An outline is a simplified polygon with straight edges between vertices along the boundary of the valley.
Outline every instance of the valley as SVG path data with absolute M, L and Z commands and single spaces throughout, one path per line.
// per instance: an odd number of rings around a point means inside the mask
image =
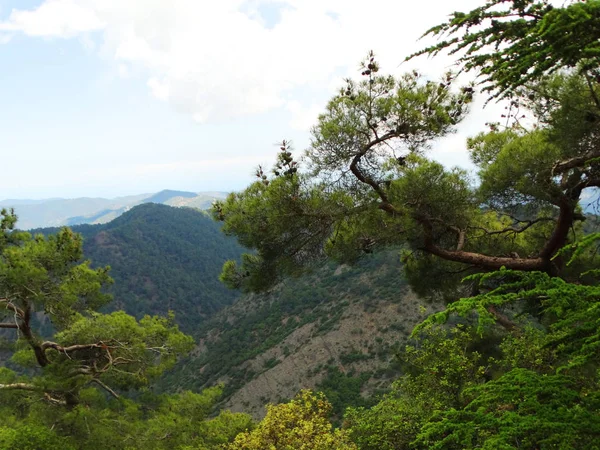
M 457 5 L 441 2 L 179 2 L 37 0 L 36 5 L 9 0 L 0 13 L 0 41 L 7 68 L 0 107 L 4 154 L 0 233 L 0 450 L 598 450 L 600 439 L 600 95 L 600 0 L 474 0 Z M 118 198 L 83 197 L 110 193 Z
M 139 318 L 145 315 L 166 315 L 171 311 L 182 330 L 192 335 L 198 343 L 194 351 L 158 382 L 158 388 L 166 393 L 188 388 L 197 392 L 215 385 L 224 384 L 223 408 L 250 413 L 255 417 L 263 417 L 265 403 L 289 400 L 302 388 L 316 388 L 334 376 L 342 377 L 346 386 L 331 386 L 329 390 L 339 414 L 345 406 L 361 404 L 378 392 L 384 392 L 389 384 L 401 372 L 398 354 L 406 343 L 410 329 L 429 312 L 440 308 L 418 299 L 408 288 L 402 277 L 398 250 L 370 255 L 353 266 L 322 263 L 302 277 L 288 280 L 267 293 L 242 295 L 225 287 L 217 278 L 225 260 L 239 258 L 244 249 L 220 231 L 220 226 L 202 211 L 150 203 L 134 207 L 115 220 L 102 225 L 77 225 L 72 230 L 83 235 L 85 256 L 92 260 L 95 267 L 110 265 L 115 284 L 108 290 L 115 298 L 107 307 L 107 311 L 122 310 Z M 50 234 L 57 232 L 56 228 L 32 229 L 32 233 Z

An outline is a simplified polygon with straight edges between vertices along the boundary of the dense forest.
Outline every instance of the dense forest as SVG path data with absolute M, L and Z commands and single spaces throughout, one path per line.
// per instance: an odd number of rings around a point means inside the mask
M 448 21 L 425 32 L 441 39 L 408 59 L 445 52 L 455 55 L 462 71 L 475 73 L 479 82 L 465 85 L 451 73 L 430 81 L 416 71 L 397 77 L 384 75 L 373 52 L 362 62 L 360 80 L 351 79 L 330 101 L 313 128 L 311 145 L 300 158 L 284 140 L 272 171 L 259 166 L 255 183 L 213 205 L 212 214 L 226 235 L 235 236 L 247 252 L 224 263 L 219 279 L 229 287 L 266 296 L 270 321 L 255 323 L 249 307 L 239 329 L 221 332 L 221 341 L 206 338 L 197 343 L 177 325 L 172 314 L 134 317 L 121 310 L 106 309 L 111 299 L 107 291 L 118 271 L 84 260 L 82 235 L 65 228 L 46 236 L 18 231 L 16 215 L 4 209 L 0 215 L 0 327 L 13 338 L 6 342 L 12 357 L 0 371 L 0 447 L 8 449 L 318 449 L 595 449 L 600 441 L 600 323 L 598 239 L 580 202 L 600 186 L 600 0 L 568 1 L 559 6 L 545 0 L 491 0 L 469 12 L 455 12 Z M 289 318 L 278 317 L 277 308 L 290 308 L 300 322 L 306 318 L 305 301 L 315 309 L 327 292 L 308 289 L 296 280 L 332 263 L 359 266 L 391 251 L 402 261 L 402 271 L 385 271 L 384 287 L 406 284 L 422 298 L 444 306 L 430 311 L 412 330 L 410 341 L 396 351 L 400 371 L 383 395 L 367 401 L 337 401 L 336 385 L 356 394 L 361 377 L 349 381 L 333 368 L 317 390 L 303 390 L 280 404 L 268 404 L 262 420 L 216 407 L 225 391 L 215 360 L 195 369 L 202 391 L 156 392 L 153 385 L 187 355 L 211 348 L 225 369 L 267 339 L 284 339 Z M 448 169 L 426 155 L 431 142 L 452 132 L 468 113 L 476 94 L 507 103 L 504 115 L 465 143 L 477 172 L 475 181 L 463 168 Z M 299 297 L 279 304 L 267 295 L 285 296 L 285 283 L 295 287 Z M 373 298 L 378 283 L 353 284 L 361 297 Z M 336 309 L 325 309 L 321 326 L 335 327 Z M 132 238 L 114 223 L 115 236 L 126 241 Z M 39 330 L 49 320 L 53 336 L 44 336 Z M 127 220 L 151 221 L 142 208 L 139 217 Z M 112 240 L 101 233 L 94 238 L 110 245 Z M 215 299 L 207 308 L 217 309 L 222 305 Z M 139 264 L 133 257 L 121 267 Z M 277 357 L 262 365 L 278 364 Z
M 403 277 L 397 276 L 401 266 L 397 249 L 370 255 L 352 266 L 342 266 L 329 262 L 317 266 L 301 277 L 290 279 L 266 293 L 245 294 L 232 306 L 224 309 L 193 332 L 198 348 L 157 383 L 162 392 L 171 389 L 191 389 L 196 391 L 220 382 L 225 382 L 221 402 L 227 407 L 262 417 L 266 401 L 279 402 L 290 399 L 302 387 L 316 388 L 325 392 L 333 405 L 335 418 L 340 419 L 346 406 L 364 405 L 373 402 L 377 394 L 389 390 L 389 384 L 401 373 L 401 365 L 396 356 L 408 341 L 410 332 L 416 323 L 424 318 L 425 311 L 441 310 L 442 303 L 422 300 L 410 292 Z
M 239 258 L 243 250 L 234 239 L 228 238 L 221 233 L 220 228 L 207 214 L 190 208 L 175 208 L 160 204 L 148 203 L 136 207 L 107 224 L 73 226 L 72 230 L 83 237 L 83 250 L 85 257 L 91 259 L 93 267 L 111 266 L 111 275 L 115 282 L 106 290 L 115 300 L 105 307 L 109 310 L 121 309 L 139 318 L 146 314 L 166 315 L 170 310 L 176 314 L 175 320 L 184 331 L 191 332 L 199 327 L 202 322 L 224 306 L 232 303 L 240 294 L 224 287 L 217 278 L 224 260 Z M 56 233 L 58 229 L 47 228 L 31 230 L 33 234 L 40 233 L 47 235 Z
M 83 237 L 84 255 L 92 260 L 92 267 L 110 266 L 114 283 L 106 289 L 114 298 L 101 310 L 106 311 L 122 310 L 140 319 L 146 314 L 159 315 L 174 314 L 174 321 L 197 341 L 198 347 L 154 385 L 161 393 L 189 389 L 196 391 L 225 382 L 219 404 L 260 417 L 264 414 L 264 403 L 291 399 L 301 387 L 327 389 L 328 397 L 333 400 L 335 413 L 339 418 L 345 406 L 367 404 L 373 393 L 387 389 L 391 380 L 399 374 L 399 365 L 394 356 L 405 342 L 411 329 L 423 316 L 420 311 L 424 303 L 410 293 L 403 278 L 395 276 L 401 267 L 397 249 L 375 253 L 351 266 L 340 266 L 332 261 L 315 267 L 311 272 L 290 280 L 268 293 L 244 295 L 228 289 L 218 281 L 218 274 L 227 258 L 239 258 L 244 249 L 220 232 L 220 226 L 201 211 L 153 204 L 136 206 L 111 223 L 99 225 L 82 225 L 71 228 Z M 48 320 L 39 330 L 43 336 L 50 336 L 53 331 Z M 30 230 L 47 236 L 60 231 L 56 228 Z M 291 373 L 289 364 L 301 364 L 304 370 Z M 377 326 L 364 331 L 364 322 L 376 322 Z M 313 359 L 306 359 L 305 354 L 320 353 Z M 386 316 L 384 312 L 391 309 L 400 313 Z M 222 309 L 234 301 L 235 307 Z

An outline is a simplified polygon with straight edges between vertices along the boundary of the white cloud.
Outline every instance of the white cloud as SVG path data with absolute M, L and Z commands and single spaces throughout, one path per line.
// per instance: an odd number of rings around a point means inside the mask
M 409 68 L 400 64 L 404 57 L 424 44 L 414 42 L 426 28 L 442 20 L 453 8 L 447 1 L 403 2 L 392 0 L 351 1 L 347 0 L 219 0 L 46 0 L 38 9 L 13 11 L 5 22 L 0 24 L 0 32 L 11 33 L 20 32 L 33 37 L 60 38 L 79 38 L 91 49 L 90 36 L 96 34 L 102 53 L 115 62 L 116 72 L 122 75 L 143 74 L 150 91 L 157 99 L 168 102 L 177 110 L 190 115 L 198 122 L 221 120 L 261 113 L 282 107 L 293 114 L 292 127 L 306 129 L 308 123 L 324 105 L 326 98 L 320 104 L 311 95 L 301 95 L 338 83 L 339 73 L 355 74 L 358 62 L 370 48 L 376 50 L 384 68 L 400 72 Z M 434 75 L 447 68 L 448 60 L 440 59 L 422 59 L 412 64 Z M 278 8 L 279 22 L 268 26 L 261 13 L 266 8 Z M 462 0 L 461 8 L 466 9 L 478 4 L 480 0 Z
M 323 111 L 322 105 L 313 103 L 307 107 L 302 105 L 298 100 L 292 100 L 286 104 L 286 108 L 292 115 L 292 119 L 290 123 L 291 127 L 297 130 L 305 131 L 310 129 L 314 124 L 315 126 L 318 117 Z
M 226 169 L 239 168 L 248 171 L 260 163 L 260 158 L 256 157 L 239 157 L 235 158 L 192 160 L 178 161 L 160 164 L 144 164 L 122 168 L 114 168 L 114 174 L 138 177 L 145 177 L 161 175 L 168 173 L 180 174 L 190 172 L 195 176 L 199 174 L 206 175 L 210 173 L 214 174 L 223 173 Z M 103 177 L 106 173 L 98 172 L 94 173 L 99 177 Z
M 94 10 L 86 5 L 82 5 L 70 0 L 48 0 L 35 10 L 29 11 L 13 10 L 7 22 L 0 24 L 0 31 L 20 31 L 31 36 L 56 37 L 72 37 L 85 32 L 101 30 L 104 26 Z

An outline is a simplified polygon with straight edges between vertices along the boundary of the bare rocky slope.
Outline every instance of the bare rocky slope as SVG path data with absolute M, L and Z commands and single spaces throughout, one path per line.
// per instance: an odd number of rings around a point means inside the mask
M 238 302 L 222 311 L 199 331 L 197 348 L 192 356 L 181 363 L 177 370 L 163 380 L 162 388 L 190 388 L 197 390 L 220 383 L 225 385 L 225 397 L 222 406 L 235 411 L 247 412 L 258 418 L 264 414 L 264 404 L 284 401 L 292 397 L 302 388 L 323 389 L 340 411 L 343 406 L 365 404 L 389 386 L 391 380 L 397 377 L 401 370 L 398 355 L 407 343 L 411 330 L 425 315 L 442 306 L 420 300 L 407 287 L 401 276 L 397 252 L 390 251 L 379 255 L 371 255 L 354 267 L 326 265 L 306 276 L 286 282 L 268 294 L 243 296 Z

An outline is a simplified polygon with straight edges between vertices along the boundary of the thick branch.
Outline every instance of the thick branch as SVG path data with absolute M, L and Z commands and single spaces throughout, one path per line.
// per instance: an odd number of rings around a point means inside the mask
M 565 198 L 561 200 L 559 216 L 556 225 L 552 234 L 538 256 L 548 260 L 561 248 L 567 243 L 568 235 L 575 219 L 574 211 L 576 203 Z M 579 194 L 571 194 L 577 198 L 579 198 Z
M 13 383 L 11 384 L 0 384 L 0 390 L 22 390 L 36 392 L 44 392 L 44 397 L 47 401 L 56 405 L 65 406 L 69 403 L 65 400 L 58 399 L 54 397 L 49 393 L 44 391 L 41 387 L 26 383 Z
M 33 350 L 37 361 L 41 367 L 45 367 L 50 363 L 45 353 L 40 344 L 39 340 L 34 336 L 30 326 L 31 315 L 31 311 L 29 307 L 24 310 L 21 323 L 19 325 L 19 329 L 24 337 L 28 342 L 30 346 Z
M 51 396 L 50 394 L 46 393 L 45 392 L 44 398 L 49 402 L 56 405 L 63 406 L 67 406 L 68 404 L 69 403 L 65 400 L 58 399 Z
M 575 186 L 562 197 L 559 204 L 559 217 L 552 235 L 540 253 L 540 257 L 548 259 L 555 255 L 557 251 L 566 244 L 570 230 L 574 221 L 579 219 L 580 215 L 575 213 L 575 209 L 581 196 L 582 191 L 586 188 L 600 185 L 600 179 L 591 178 L 582 181 Z M 586 156 L 570 159 L 573 165 L 575 160 L 581 160 L 583 157 L 586 161 L 594 157 L 600 157 L 600 151 L 590 152 Z
M 41 347 L 38 340 L 33 334 L 30 325 L 31 315 L 31 311 L 26 301 L 24 309 L 17 307 L 9 298 L 0 298 L 0 304 L 4 304 L 6 309 L 8 309 L 14 312 L 19 322 L 14 324 L 16 327 L 11 324 L 2 324 L 1 328 L 14 328 L 18 329 L 34 351 L 38 364 L 42 367 L 48 366 L 49 362 L 44 351 Z
M 472 252 L 464 251 L 451 251 L 438 246 L 429 241 L 422 247 L 425 251 L 446 260 L 456 262 L 467 264 L 486 269 L 495 270 L 499 269 L 503 267 L 513 270 L 534 271 L 536 270 L 545 271 L 547 267 L 547 261 L 541 258 L 517 258 L 490 256 Z
M 423 228 L 424 234 L 424 244 L 422 250 L 446 260 L 467 264 L 490 270 L 496 270 L 503 267 L 513 270 L 522 270 L 527 271 L 540 270 L 545 271 L 549 261 L 542 258 L 516 258 L 492 256 L 460 250 L 447 250 L 435 244 L 433 237 L 433 228 L 430 220 L 423 217 L 415 217 Z
M 390 212 L 397 212 L 393 206 L 389 201 L 388 196 L 379 183 L 363 173 L 358 166 L 359 162 L 366 153 L 375 146 L 397 136 L 397 132 L 391 131 L 371 141 L 361 149 L 359 153 L 355 155 L 350 165 L 350 170 L 359 181 L 372 187 L 373 189 L 379 196 L 383 202 L 380 206 L 381 209 Z
M 0 298 L 0 304 L 4 304 L 6 309 L 12 311 L 16 314 L 18 318 L 22 319 L 25 315 L 24 311 L 16 306 L 10 299 L 6 298 Z
M 518 331 L 518 328 L 515 323 L 510 320 L 507 316 L 501 313 L 493 305 L 489 305 L 487 309 L 490 314 L 495 318 L 496 322 L 506 329 L 507 331 L 512 332 Z
M 19 326 L 15 323 L 0 323 L 0 328 L 9 329 L 19 329 Z
M 111 346 L 108 346 L 102 342 L 90 344 L 77 344 L 66 347 L 64 347 L 54 342 L 46 341 L 41 344 L 41 347 L 44 351 L 51 348 L 63 353 L 68 353 L 80 350 L 85 350 L 95 348 L 108 348 Z
M 572 158 L 568 160 L 559 162 L 554 165 L 552 169 L 552 174 L 555 175 L 575 168 L 582 167 L 588 161 L 596 158 L 600 158 L 600 150 L 594 150 L 580 156 Z
M 593 100 L 597 107 L 600 108 L 600 100 L 594 88 L 589 75 L 588 73 L 585 73 L 585 77 L 588 87 L 589 90 Z
M 581 193 L 584 189 L 591 187 L 600 187 L 600 178 L 587 178 L 582 181 L 576 185 L 573 189 L 573 191 L 577 193 L 578 197 Z
M 465 243 L 465 238 L 466 234 L 464 230 L 458 230 L 458 241 L 456 251 L 462 251 L 463 248 Z

